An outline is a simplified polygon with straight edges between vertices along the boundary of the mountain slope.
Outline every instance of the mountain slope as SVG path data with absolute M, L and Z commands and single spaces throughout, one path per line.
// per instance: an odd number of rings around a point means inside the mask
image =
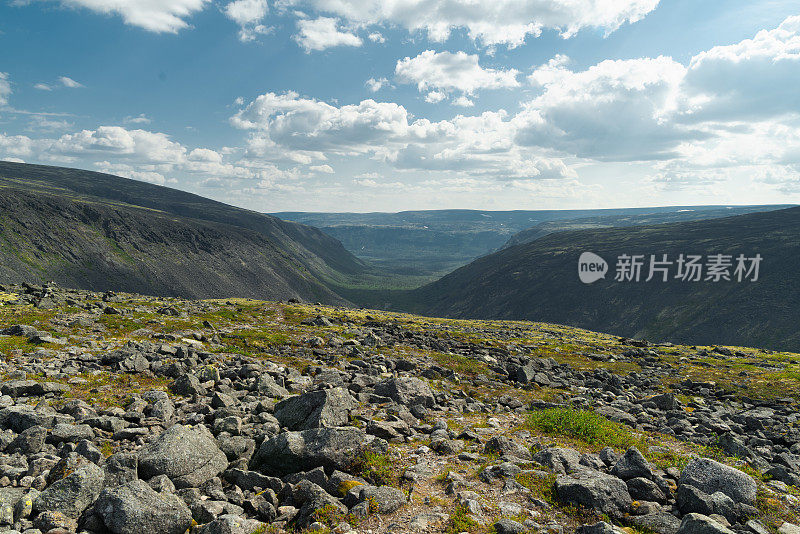
M 575 210 L 489 211 L 467 210 L 426 210 L 391 213 L 331 213 L 285 212 L 272 214 L 280 218 L 314 226 L 338 240 L 355 256 L 396 274 L 418 276 L 421 285 L 468 263 L 474 259 L 502 248 L 507 242 L 521 239 L 513 244 L 532 239 L 526 228 L 538 234 L 534 238 L 557 230 L 642 224 L 651 224 L 720 217 L 783 208 L 790 206 L 669 206 L 663 207 Z
M 800 349 L 800 307 L 800 282 L 796 276 L 800 267 L 800 207 L 719 219 L 651 226 L 563 232 L 549 235 L 531 243 L 511 247 L 481 258 L 441 279 L 402 297 L 406 308 L 430 314 L 454 317 L 521 319 L 553 322 L 612 332 L 624 336 L 703 344 L 721 343 L 759 346 L 787 350 Z M 650 255 L 666 254 L 673 261 L 681 254 L 745 254 L 748 258 L 760 253 L 763 258 L 758 282 L 692 282 L 677 280 L 645 282 Z M 578 279 L 578 257 L 585 251 L 595 252 L 609 263 L 609 272 L 606 277 L 588 286 Z M 614 280 L 616 260 L 622 254 L 644 254 L 646 259 L 641 282 L 618 282 Z
M 676 208 L 672 211 L 666 211 L 638 214 L 618 214 L 557 220 L 544 222 L 520 232 L 511 237 L 502 248 L 506 248 L 532 242 L 545 236 L 560 231 L 663 224 L 674 222 L 713 219 L 758 212 L 769 211 L 794 207 L 793 205 L 757 205 L 753 206 L 731 206 L 727 207 L 703 206 L 688 208 Z
M 111 289 L 190 297 L 241 296 L 279 299 L 293 297 L 340 303 L 344 300 L 328 288 L 326 282 L 356 276 L 364 267 L 335 240 L 319 230 L 230 206 L 181 191 L 88 171 L 0 162 L 0 278 L 4 281 L 54 281 L 66 285 L 99 290 Z

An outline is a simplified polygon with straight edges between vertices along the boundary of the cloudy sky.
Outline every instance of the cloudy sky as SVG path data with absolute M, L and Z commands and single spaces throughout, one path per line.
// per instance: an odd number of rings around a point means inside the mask
M 388 211 L 445 208 L 508 209 L 581 208 L 695 204 L 800 203 L 800 9 L 797 0 L 491 0 L 0 0 L 0 159 L 81 167 L 179 188 L 261 211 Z

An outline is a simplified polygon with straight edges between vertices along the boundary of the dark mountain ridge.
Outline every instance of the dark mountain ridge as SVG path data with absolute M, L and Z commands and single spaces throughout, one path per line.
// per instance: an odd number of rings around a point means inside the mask
M 649 226 L 559 232 L 526 244 L 514 246 L 483 257 L 430 284 L 401 297 L 404 308 L 431 315 L 464 318 L 533 320 L 559 323 L 610 332 L 627 337 L 641 337 L 657 340 L 703 344 L 721 343 L 758 346 L 783 350 L 800 350 L 800 282 L 797 277 L 800 266 L 800 208 L 795 208 L 716 219 Z M 736 256 L 741 253 L 748 257 L 761 254 L 760 277 L 757 282 L 658 280 L 645 281 L 649 256 L 667 254 L 669 259 L 676 260 L 679 254 L 702 254 L 705 262 L 709 255 L 722 254 Z M 585 251 L 596 253 L 607 261 L 609 271 L 605 278 L 586 285 L 578 279 L 578 258 Z M 646 256 L 641 282 L 619 282 L 614 279 L 616 259 L 622 254 Z
M 108 289 L 197 298 L 239 296 L 278 299 L 294 297 L 333 303 L 346 302 L 328 287 L 326 282 L 344 279 L 362 272 L 364 265 L 345 250 L 339 242 L 316 229 L 228 205 L 185 192 L 90 171 L 1 162 L 0 167 L 0 279 L 7 282 L 42 282 L 51 280 L 63 285 L 96 290 Z

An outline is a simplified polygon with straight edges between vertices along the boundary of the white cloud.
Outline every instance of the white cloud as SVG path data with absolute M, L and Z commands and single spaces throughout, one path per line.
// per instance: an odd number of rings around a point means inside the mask
M 368 79 L 365 83 L 365 86 L 372 92 L 376 92 L 380 90 L 384 87 L 391 86 L 387 78 L 383 77 L 378 79 L 372 78 Z
M 461 96 L 453 100 L 452 104 L 457 106 L 464 107 L 472 107 L 474 106 L 474 102 L 472 100 L 465 96 Z
M 299 33 L 294 37 L 298 44 L 308 53 L 312 51 L 319 51 L 327 48 L 339 46 L 347 46 L 358 47 L 362 45 L 362 40 L 354 34 L 338 29 L 339 22 L 336 18 L 321 17 L 316 19 L 302 19 L 297 21 L 297 25 Z
M 52 91 L 52 87 L 44 83 L 38 83 L 34 85 L 34 88 L 38 90 L 48 91 Z
M 514 120 L 517 128 L 516 141 L 524 145 L 547 147 L 580 157 L 617 161 L 674 158 L 677 145 L 681 142 L 704 137 L 702 133 L 679 125 L 670 120 L 679 103 L 681 83 L 686 71 L 684 66 L 667 57 L 626 60 L 606 60 L 583 71 L 573 71 L 564 67 L 565 59 L 561 57 L 536 69 L 528 79 L 543 90 L 541 95 L 524 104 L 524 109 Z
M 177 163 L 183 160 L 186 150 L 183 146 L 170 140 L 166 134 L 149 132 L 144 130 L 129 130 L 116 126 L 101 126 L 94 130 L 85 130 L 72 134 L 67 134 L 56 140 L 51 149 L 54 152 L 72 156 L 88 154 L 111 154 L 123 157 L 130 157 L 149 162 L 170 163 Z
M 9 75 L 4 72 L 0 72 L 0 106 L 8 105 L 8 99 L 12 92 L 12 89 Z
M 329 165 L 325 164 L 321 165 L 310 166 L 309 169 L 310 170 L 314 172 L 329 174 L 334 174 L 335 172 L 333 168 Z
M 684 91 L 696 100 L 694 107 L 687 112 L 686 119 L 692 121 L 709 120 L 746 119 L 800 112 L 800 15 L 786 19 L 777 29 L 759 31 L 755 37 L 732 45 L 718 46 L 694 56 L 691 60 L 684 84 Z
M 302 151 L 311 158 L 318 159 L 364 155 L 386 162 L 399 169 L 421 169 L 437 171 L 457 171 L 504 179 L 518 178 L 529 179 L 571 175 L 572 171 L 560 161 L 534 149 L 521 149 L 513 143 L 514 127 L 505 112 L 486 112 L 478 116 L 458 116 L 450 120 L 432 122 L 426 119 L 413 120 L 405 108 L 395 103 L 365 100 L 357 104 L 336 106 L 290 93 L 280 94 L 268 93 L 260 96 L 230 119 L 234 126 L 252 132 L 246 157 L 257 161 L 266 154 L 281 151 Z
M 157 33 L 176 33 L 189 25 L 185 20 L 204 8 L 209 0 L 59 0 L 63 6 L 78 8 L 85 8 L 101 14 L 121 16 L 126 24 L 139 27 Z
M 419 91 L 424 92 L 431 89 L 445 92 L 454 90 L 470 95 L 481 89 L 490 89 L 511 88 L 519 86 L 517 79 L 518 71 L 514 69 L 507 70 L 486 68 L 480 67 L 477 55 L 470 55 L 463 52 L 436 52 L 432 50 L 426 50 L 413 58 L 407 57 L 397 62 L 395 69 L 396 78 L 401 82 L 416 84 Z
M 135 117 L 131 116 L 124 117 L 123 122 L 126 124 L 148 124 L 152 122 L 150 118 L 143 114 L 141 114 Z
M 385 38 L 381 33 L 377 32 L 373 32 L 368 35 L 368 39 L 373 42 L 378 43 L 385 43 L 386 39 Z
M 438 103 L 442 101 L 447 97 L 446 93 L 439 91 L 429 91 L 425 97 L 425 101 L 429 103 L 434 104 Z
M 47 116 L 39 115 L 32 115 L 29 124 L 28 130 L 48 133 L 57 132 L 68 130 L 74 127 L 73 123 L 63 119 L 51 118 Z
M 82 84 L 66 76 L 62 76 L 57 79 L 64 87 L 71 88 L 80 88 L 84 87 Z
M 268 12 L 268 5 L 266 0 L 236 0 L 227 4 L 224 11 L 227 17 L 237 23 L 240 27 L 240 39 L 245 42 L 254 40 L 260 34 L 268 33 L 269 29 L 262 23 Z
M 476 2 L 472 0 L 399 0 L 390 2 L 383 0 L 282 0 L 277 3 L 284 9 L 296 6 L 306 6 L 321 13 L 326 13 L 357 25 L 371 25 L 378 24 L 402 27 L 409 31 L 425 30 L 431 40 L 442 41 L 447 39 L 452 29 L 465 28 L 472 39 L 480 41 L 485 45 L 506 44 L 513 47 L 522 44 L 528 35 L 539 36 L 543 29 L 556 29 L 566 38 L 585 28 L 598 28 L 610 33 L 626 23 L 640 20 L 658 6 L 658 0 L 497 0 L 490 2 Z

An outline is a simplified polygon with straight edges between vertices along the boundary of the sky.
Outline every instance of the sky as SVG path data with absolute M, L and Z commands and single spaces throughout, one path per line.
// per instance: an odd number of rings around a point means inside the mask
M 606 208 L 669 205 L 800 203 L 800 2 L 780 0 L 390 0 L 0 0 L 0 160 L 85 168 L 181 189 L 258 211 L 387 211 L 458 208 L 494 210 Z

